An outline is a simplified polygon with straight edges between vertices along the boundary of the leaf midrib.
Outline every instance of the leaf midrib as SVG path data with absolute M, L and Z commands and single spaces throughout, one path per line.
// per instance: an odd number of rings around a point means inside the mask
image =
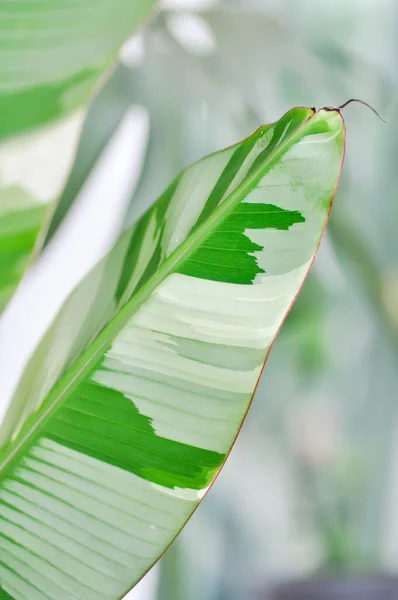
M 276 161 L 300 138 L 303 131 L 317 113 L 313 111 L 293 134 L 285 139 L 276 150 L 272 150 L 264 163 L 244 179 L 228 197 L 223 201 L 206 221 L 191 233 L 183 243 L 166 259 L 161 267 L 143 286 L 139 291 L 120 311 L 115 317 L 99 334 L 89 348 L 85 350 L 71 367 L 54 386 L 37 411 L 30 415 L 15 440 L 7 443 L 1 451 L 3 456 L 0 462 L 0 479 L 4 477 L 18 459 L 20 453 L 32 443 L 51 415 L 79 382 L 83 379 L 100 356 L 104 354 L 116 336 L 131 318 L 148 299 L 156 288 L 164 281 L 166 277 L 174 272 L 176 266 L 190 255 L 222 220 L 230 211 L 240 198 L 245 196 L 250 190 L 271 168 Z

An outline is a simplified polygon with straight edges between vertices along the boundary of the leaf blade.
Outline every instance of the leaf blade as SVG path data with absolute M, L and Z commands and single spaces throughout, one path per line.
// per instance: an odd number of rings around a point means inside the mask
M 5 448 L 2 459 L 9 462 L 0 491 L 13 498 L 30 498 L 35 520 L 44 519 L 40 509 L 44 501 L 59 529 L 62 510 L 68 510 L 73 532 L 79 522 L 79 536 L 93 534 L 94 523 L 100 539 L 95 546 L 113 558 L 118 547 L 118 563 L 94 589 L 100 598 L 115 598 L 142 575 L 168 545 L 199 502 L 222 465 L 244 417 L 273 340 L 308 271 L 328 215 L 341 164 L 345 131 L 339 114 L 309 113 L 293 112 L 298 124 L 280 153 L 275 152 L 274 125 L 255 133 L 256 151 L 232 178 L 230 191 L 210 212 L 207 202 L 238 145 L 211 156 L 185 170 L 134 228 L 125 234 L 109 257 L 88 277 L 96 284 L 97 304 L 80 305 L 87 282 L 74 293 L 61 311 L 70 329 L 73 304 L 85 331 L 70 343 L 69 351 L 90 353 L 90 363 L 71 362 L 71 353 L 54 355 L 54 341 L 62 332 L 60 321 L 55 323 L 29 366 L 19 393 L 25 423 L 14 422 L 6 437 L 20 435 Z M 256 274 L 244 283 L 227 283 L 221 279 L 202 278 L 202 273 L 181 273 L 178 268 L 214 235 L 218 245 L 231 215 L 238 219 L 238 246 L 245 235 L 251 245 L 239 251 L 255 258 Z M 84 565 L 75 565 L 63 574 L 71 587 L 71 574 L 82 585 L 94 585 L 101 560 L 92 554 L 89 573 Z M 37 548 L 38 540 L 25 538 L 14 525 L 10 532 L 23 542 L 23 557 L 19 556 L 19 570 Z M 247 223 L 248 213 L 262 214 L 257 205 L 270 206 L 269 193 L 279 210 L 268 211 L 271 228 L 256 220 Z M 282 141 L 291 124 L 286 116 L 279 122 L 278 139 Z M 265 146 L 272 145 L 262 164 L 251 170 Z M 86 318 L 101 307 L 101 321 L 88 324 Z M 141 244 L 134 255 L 129 250 L 136 235 Z M 52 369 L 55 386 L 45 378 Z M 73 548 L 82 553 L 76 538 Z M 65 538 L 56 539 L 65 549 Z M 23 453 L 23 437 L 29 446 Z M 232 273 L 234 262 L 226 264 Z M 229 250 L 220 256 L 229 258 Z

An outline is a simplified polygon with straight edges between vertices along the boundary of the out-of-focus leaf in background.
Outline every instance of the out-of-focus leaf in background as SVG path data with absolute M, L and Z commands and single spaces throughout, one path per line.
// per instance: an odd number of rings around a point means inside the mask
M 1 260 L 0 283 L 0 311 L 4 308 L 20 280 L 29 260 L 30 254 L 43 221 L 45 210 L 43 205 L 31 202 L 29 196 L 25 197 L 21 189 L 4 189 L 0 191 L 5 197 L 4 201 L 0 200 L 0 254 Z
M 10 0 L 6 0 L 1 4 L 0 21 L 1 50 L 0 55 L 0 71 L 1 77 L 0 100 L 1 115 L 0 136 L 3 140 L 63 117 L 86 103 L 94 86 L 104 71 L 112 64 L 118 49 L 131 32 L 143 19 L 155 4 L 155 0 L 134 1 L 118 0 L 112 3 L 105 0 L 81 2 L 42 1 L 34 0 L 28 3 L 16 3 Z
M 19 202 L 15 234 L 19 237 L 19 247 L 15 244 L 11 250 L 7 242 L 2 243 L 1 268 L 9 270 L 12 261 L 12 278 L 5 270 L 0 282 L 7 289 L 0 289 L 3 305 L 22 275 L 27 258 L 35 243 L 40 225 L 37 220 L 32 224 L 32 210 L 44 217 L 43 205 L 48 205 L 57 199 L 70 166 L 88 101 L 104 72 L 110 68 L 121 45 L 136 27 L 148 14 L 155 4 L 155 0 L 134 1 L 118 0 L 112 3 L 107 0 L 79 2 L 46 1 L 16 2 L 5 0 L 0 7 L 0 218 L 7 214 L 7 220 L 4 224 L 11 236 L 9 214 L 13 193 L 30 199 L 27 209 Z

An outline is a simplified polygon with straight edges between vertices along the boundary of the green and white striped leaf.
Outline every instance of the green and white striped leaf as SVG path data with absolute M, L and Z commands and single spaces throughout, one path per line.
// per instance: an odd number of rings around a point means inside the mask
M 197 162 L 179 175 L 145 215 L 122 238 L 70 296 L 30 360 L 13 399 L 5 409 L 1 430 L 1 547 L 0 578 L 3 591 L 14 600 L 119 599 L 159 557 L 185 523 L 221 468 L 247 411 L 269 349 L 308 272 L 328 217 L 343 158 L 345 131 L 339 112 L 298 108 L 287 113 L 279 122 L 262 127 L 242 142 Z
M 67 0 L 31 0 L 27 1 L 3 0 L 0 4 L 0 234 L 6 226 L 12 236 L 10 218 L 3 223 L 3 214 L 8 211 L 15 195 L 31 198 L 31 203 L 47 205 L 56 200 L 61 191 L 73 159 L 76 145 L 84 118 L 85 107 L 104 72 L 110 68 L 121 45 L 156 4 L 156 0 Z M 18 257 L 14 243 L 11 257 L 6 241 L 0 240 L 0 306 L 11 294 L 22 275 L 28 246 L 32 248 L 40 229 L 36 226 L 36 236 L 32 239 L 33 229 L 29 228 L 26 239 L 22 239 L 23 215 L 18 207 L 19 217 L 15 236 L 23 246 Z M 18 262 L 11 279 L 9 273 L 2 268 L 11 261 Z M 43 223 L 45 211 L 37 209 L 41 214 Z M 64 206 L 62 217 L 67 210 Z

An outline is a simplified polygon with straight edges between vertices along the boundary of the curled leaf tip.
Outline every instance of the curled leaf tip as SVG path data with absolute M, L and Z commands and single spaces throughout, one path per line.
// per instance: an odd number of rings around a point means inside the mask
M 339 112 L 351 103 L 359 103 L 367 107 L 375 113 L 379 118 L 381 120 L 385 123 L 387 123 L 387 122 L 378 112 L 375 108 L 368 103 L 360 99 L 354 98 L 349 99 L 349 100 L 337 107 L 333 107 L 327 106 L 322 109 L 327 110 L 334 111 L 332 110 L 339 111 Z

